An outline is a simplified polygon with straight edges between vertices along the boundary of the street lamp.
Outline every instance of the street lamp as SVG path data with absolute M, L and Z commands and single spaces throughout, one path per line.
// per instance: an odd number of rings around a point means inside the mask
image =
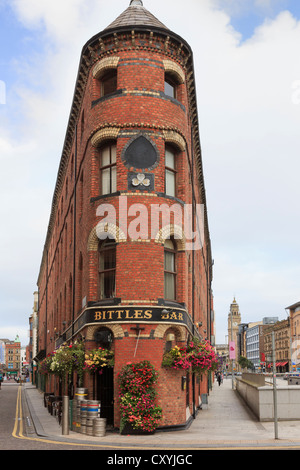
M 278 430 L 277 411 L 277 394 L 276 381 L 276 377 L 275 348 L 275 334 L 273 330 L 272 332 L 272 346 L 273 366 L 273 396 L 274 416 L 274 423 L 275 439 L 278 439 Z

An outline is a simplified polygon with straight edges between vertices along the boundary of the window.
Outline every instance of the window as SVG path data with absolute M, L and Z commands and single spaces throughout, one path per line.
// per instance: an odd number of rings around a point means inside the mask
M 80 218 L 83 212 L 83 205 L 84 193 L 83 195 L 84 187 L 84 175 L 82 171 L 81 174 L 80 178 L 79 195 L 79 216 Z
M 97 342 L 99 347 L 106 349 L 111 350 L 112 345 L 113 341 L 113 335 L 110 329 L 106 328 L 101 328 L 95 332 L 94 338 L 96 342 Z
M 101 183 L 101 195 L 112 193 L 116 191 L 116 144 L 111 144 L 106 146 L 101 149 L 100 161 Z
M 101 97 L 102 97 L 111 93 L 112 93 L 117 90 L 117 70 L 116 69 L 112 70 L 111 70 L 104 75 L 103 76 L 101 80 Z
M 85 123 L 84 110 L 82 111 L 81 122 L 81 140 L 84 132 Z
M 112 298 L 115 297 L 115 282 L 116 260 L 116 245 L 115 240 L 107 239 L 99 246 L 99 295 L 100 299 Z
M 176 172 L 175 157 L 175 153 L 173 149 L 166 147 L 165 154 L 165 193 L 170 196 L 176 196 Z
M 176 93 L 176 82 L 171 78 L 169 74 L 166 74 L 165 76 L 164 89 L 165 95 L 166 95 L 172 98 L 177 98 Z
M 176 300 L 176 248 L 174 243 L 172 239 L 166 239 L 164 246 L 164 298 L 170 300 Z

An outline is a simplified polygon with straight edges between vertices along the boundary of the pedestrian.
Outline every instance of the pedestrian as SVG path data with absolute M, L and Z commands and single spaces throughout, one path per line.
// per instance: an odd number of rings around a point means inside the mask
M 217 377 L 217 379 L 219 386 L 220 386 L 222 379 L 220 372 Z

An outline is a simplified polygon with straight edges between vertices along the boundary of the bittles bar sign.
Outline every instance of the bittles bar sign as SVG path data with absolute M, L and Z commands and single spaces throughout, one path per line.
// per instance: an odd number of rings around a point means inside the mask
M 75 330 L 77 331 L 88 324 L 92 324 L 99 323 L 103 324 L 112 323 L 124 323 L 128 322 L 133 323 L 139 322 L 150 323 L 174 323 L 184 325 L 191 331 L 193 325 L 189 314 L 183 309 L 164 307 L 154 307 L 126 306 L 122 307 L 118 306 L 110 307 L 93 307 L 86 309 L 76 322 Z

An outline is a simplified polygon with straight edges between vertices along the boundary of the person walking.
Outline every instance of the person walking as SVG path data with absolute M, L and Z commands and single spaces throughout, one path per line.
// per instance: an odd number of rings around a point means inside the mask
M 217 379 L 219 386 L 220 386 L 222 379 L 220 372 L 219 374 L 218 372 Z

